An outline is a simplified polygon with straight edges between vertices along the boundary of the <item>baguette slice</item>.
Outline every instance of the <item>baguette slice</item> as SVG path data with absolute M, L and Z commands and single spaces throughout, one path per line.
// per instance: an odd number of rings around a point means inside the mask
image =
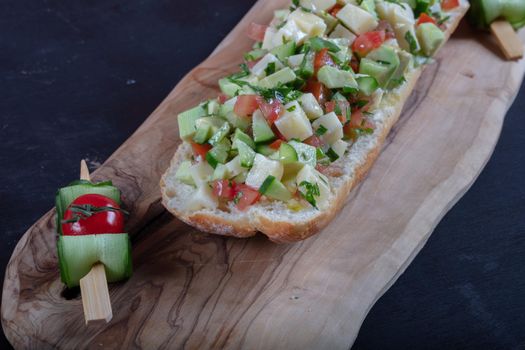
M 346 154 L 332 164 L 332 176 L 328 176 L 331 187 L 330 205 L 325 210 L 318 210 L 312 207 L 297 211 L 290 210 L 283 202 L 263 200 L 243 211 L 239 211 L 231 204 L 226 208 L 210 210 L 206 209 L 190 212 L 184 209 L 187 200 L 195 190 L 193 187 L 182 183 L 174 177 L 181 162 L 191 159 L 192 153 L 190 144 L 182 143 L 178 148 L 169 167 L 161 179 L 160 184 L 163 205 L 173 214 L 186 223 L 202 231 L 221 235 L 239 237 L 249 237 L 261 232 L 274 242 L 287 243 L 303 240 L 318 232 L 336 216 L 345 203 L 351 190 L 363 179 L 377 157 L 389 132 L 400 116 L 403 106 L 414 88 L 424 66 L 419 66 L 406 75 L 406 83 L 391 91 L 385 93 L 380 105 L 374 112 L 372 119 L 376 127 L 373 134 L 359 137 Z M 467 1 L 463 0 L 458 8 L 449 12 L 450 18 L 445 34 L 447 41 L 470 6 Z

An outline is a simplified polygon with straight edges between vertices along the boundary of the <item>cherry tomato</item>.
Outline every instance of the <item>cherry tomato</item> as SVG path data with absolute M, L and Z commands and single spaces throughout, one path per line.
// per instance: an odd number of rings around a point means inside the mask
M 236 208 L 242 211 L 259 200 L 261 195 L 259 191 L 245 184 L 241 184 L 236 186 L 236 193 L 235 198 L 237 199 Z
M 198 144 L 193 142 L 191 143 L 193 152 L 195 156 L 200 156 L 203 160 L 206 158 L 206 154 L 212 147 L 211 145 L 207 144 Z
M 343 8 L 343 5 L 337 4 L 336 4 L 327 12 L 334 17 L 336 17 L 337 13 Z
M 306 85 L 304 89 L 305 92 L 309 92 L 313 94 L 319 104 L 323 105 L 330 97 L 331 93 L 332 92 L 321 83 L 315 79 L 311 79 L 309 80 L 308 80 Z
M 75 222 L 68 222 L 62 223 L 62 227 L 63 235 L 80 235 L 114 233 L 124 233 L 124 214 L 119 210 L 106 209 L 111 208 L 120 209 L 120 207 L 113 199 L 97 194 L 86 194 L 75 199 L 66 210 L 64 216 L 64 221 L 79 219 Z M 92 215 L 89 216 L 78 211 L 80 206 Z M 93 207 L 90 210 L 86 205 L 90 205 Z
M 243 117 L 251 115 L 258 109 L 259 105 L 259 101 L 260 97 L 257 95 L 239 95 L 234 106 L 234 111 L 236 115 Z
M 273 149 L 278 150 L 280 147 L 283 141 L 280 139 L 278 139 L 273 142 L 269 144 L 269 147 Z
M 218 180 L 213 183 L 213 192 L 217 197 L 228 200 L 229 201 L 234 199 L 235 197 L 235 189 L 236 185 L 235 182 L 228 180 Z
M 435 24 L 437 23 L 435 19 L 427 14 L 426 13 L 422 13 L 419 17 L 417 21 L 416 25 L 419 25 L 423 23 L 431 23 Z
M 316 75 L 320 68 L 326 65 L 332 66 L 335 67 L 336 65 L 332 58 L 329 54 L 327 48 L 323 48 L 315 54 L 314 63 L 314 68 Z
M 442 0 L 441 3 L 441 8 L 446 11 L 452 10 L 453 9 L 459 6 L 459 0 Z
M 352 45 L 352 50 L 356 53 L 361 57 L 365 56 L 371 51 L 376 48 L 380 47 L 385 40 L 386 37 L 384 29 L 380 31 L 374 31 L 368 32 L 358 36 L 354 41 Z
M 276 99 L 273 99 L 268 102 L 263 99 L 259 99 L 259 108 L 260 108 L 263 115 L 264 115 L 268 122 L 270 126 L 279 118 L 281 113 L 283 109 L 283 106 L 281 102 Z
M 256 41 L 260 42 L 264 40 L 265 33 L 268 26 L 259 24 L 253 22 L 249 25 L 246 35 L 250 38 Z

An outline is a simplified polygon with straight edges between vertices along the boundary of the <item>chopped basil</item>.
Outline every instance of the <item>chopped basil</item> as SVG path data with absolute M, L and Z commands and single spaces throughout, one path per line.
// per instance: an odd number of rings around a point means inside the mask
M 405 40 L 408 42 L 411 54 L 412 53 L 416 53 L 418 49 L 418 44 L 415 38 L 411 32 L 409 31 L 407 31 L 405 35 Z
M 291 107 L 287 108 L 287 110 L 288 112 L 292 112 L 296 110 L 296 105 L 292 105 Z
M 324 125 L 320 125 L 316 131 L 316 135 L 319 136 L 321 136 L 325 134 L 328 130 Z
M 339 155 L 331 148 L 330 147 L 326 153 L 326 154 L 330 160 L 332 162 L 336 161 L 339 157 Z
M 313 184 L 307 181 L 302 181 L 299 186 L 300 187 L 304 187 L 305 191 L 305 192 L 299 190 L 299 192 L 304 199 L 311 204 L 314 208 L 318 209 L 315 197 L 321 196 L 320 195 L 320 191 L 319 187 L 317 183 Z
M 267 76 L 272 74 L 275 73 L 276 69 L 276 67 L 275 62 L 270 62 L 265 69 L 265 72 Z

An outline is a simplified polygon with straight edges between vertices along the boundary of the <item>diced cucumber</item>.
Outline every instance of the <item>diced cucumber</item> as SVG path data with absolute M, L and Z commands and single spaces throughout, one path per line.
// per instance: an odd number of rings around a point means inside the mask
M 312 128 L 309 120 L 298 101 L 292 101 L 284 106 L 284 114 L 280 118 L 275 121 L 275 125 L 279 131 L 287 140 L 296 139 L 303 140 L 309 137 L 313 134 Z
M 255 143 L 270 141 L 276 138 L 274 134 L 260 110 L 256 110 L 252 116 L 252 127 L 254 139 Z
M 262 57 L 266 54 L 267 51 L 263 49 L 253 49 L 253 50 L 245 54 L 244 57 L 247 61 L 254 61 Z
M 245 132 L 248 130 L 251 124 L 251 118 L 238 116 L 232 111 L 225 116 L 226 120 L 235 128 L 237 128 Z
M 331 149 L 336 153 L 338 157 L 343 157 L 348 147 L 348 143 L 342 140 L 339 140 L 332 144 L 330 149 Z
M 221 105 L 220 106 L 218 114 L 221 117 L 226 118 L 227 114 L 231 113 L 234 111 L 234 107 L 236 103 L 237 99 L 237 97 L 232 97 L 234 98 L 231 98 L 226 101 Z
M 175 178 L 183 183 L 190 185 L 195 185 L 195 184 L 191 175 L 190 170 L 190 169 L 192 165 L 191 161 L 183 161 L 179 166 L 175 175 Z
M 250 168 L 253 164 L 255 157 L 255 152 L 252 148 L 242 141 L 238 140 L 237 143 L 241 166 L 246 168 Z
M 218 144 L 220 142 L 228 135 L 230 130 L 230 126 L 228 122 L 224 122 L 223 124 L 215 133 L 209 140 L 208 143 L 214 146 Z
M 373 94 L 379 87 L 379 85 L 377 81 L 374 77 L 370 76 L 361 76 L 356 79 L 359 87 L 360 92 L 367 96 L 369 96 Z
M 244 183 L 246 180 L 248 172 L 247 171 L 243 171 L 234 177 L 233 180 L 237 183 Z
M 220 106 L 219 102 L 215 99 L 211 100 L 210 99 L 207 103 L 207 114 L 210 115 L 215 115 L 218 113 Z
M 426 56 L 432 56 L 437 50 L 445 40 L 445 35 L 443 31 L 433 23 L 421 23 L 417 28 L 417 37 L 421 45 L 422 51 Z
M 262 184 L 259 189 L 260 193 L 270 198 L 283 201 L 287 201 L 291 199 L 292 195 L 281 182 L 271 175 L 269 175 Z
M 321 17 L 324 21 L 327 27 L 326 32 L 328 33 L 332 31 L 337 25 L 339 23 L 338 19 L 334 17 L 330 14 L 327 12 L 326 12 L 323 11 L 318 13 L 319 17 Z
M 316 148 L 307 144 L 291 140 L 288 144 L 294 148 L 297 154 L 298 161 L 304 164 L 308 164 L 315 168 L 317 162 L 316 155 Z
M 375 10 L 375 4 L 374 0 L 362 0 L 360 6 L 360 7 L 366 11 L 371 14 L 377 19 L 377 14 Z
M 283 174 L 283 165 L 278 161 L 269 159 L 261 154 L 256 154 L 253 166 L 248 173 L 246 180 L 247 185 L 257 189 L 259 188 L 267 177 L 267 176 L 271 175 L 280 180 Z
M 348 102 L 348 99 L 342 94 L 338 91 L 331 97 L 332 101 L 343 101 Z
M 268 74 L 273 73 L 269 69 L 270 66 L 274 72 L 284 67 L 283 65 L 275 55 L 271 53 L 268 53 L 260 60 L 250 69 L 253 75 L 259 79 L 264 77 Z M 256 84 L 255 80 L 253 83 Z
M 352 33 L 352 32 L 342 25 L 338 23 L 334 30 L 330 33 L 329 37 L 332 38 L 343 38 L 348 40 L 350 44 L 353 43 L 356 38 L 356 35 Z
M 214 116 L 210 116 L 206 117 L 203 117 L 196 120 L 195 125 L 197 130 L 201 128 L 206 126 L 210 126 L 211 129 L 210 132 L 211 135 L 215 134 L 219 129 L 221 127 L 222 127 L 226 120 L 220 117 Z
M 362 74 L 368 75 L 376 79 L 376 80 L 381 87 L 385 87 L 388 83 L 394 72 L 394 70 L 388 65 L 383 64 L 367 58 L 362 58 L 360 64 L 359 73 Z
M 224 77 L 226 78 L 222 78 L 218 81 L 221 92 L 230 97 L 232 97 L 236 95 L 239 90 L 241 90 L 242 87 L 234 83 L 228 78 Z
M 296 45 L 294 41 L 290 41 L 282 45 L 278 46 L 269 51 L 273 54 L 280 60 L 284 62 L 285 62 L 286 58 L 295 54 Z
M 279 150 L 279 160 L 284 164 L 295 162 L 299 161 L 298 160 L 297 152 L 296 151 L 293 147 L 286 143 L 281 143 Z
M 321 107 L 316 99 L 312 93 L 305 93 L 299 97 L 298 101 L 301 107 L 307 116 L 309 120 L 313 120 L 323 115 L 323 111 Z
M 299 68 L 305 56 L 305 54 L 296 54 L 298 55 L 294 55 L 290 56 L 287 58 L 288 66 L 295 69 Z
M 193 141 L 199 144 L 204 144 L 209 139 L 212 134 L 212 129 L 210 125 L 208 124 L 203 124 L 203 125 L 197 128 L 196 132 L 193 137 Z
M 270 145 L 267 144 L 257 144 L 255 148 L 256 152 L 261 154 L 265 156 L 269 156 L 276 152 L 276 150 L 268 146 Z
M 177 119 L 178 123 L 179 131 L 180 138 L 186 141 L 190 141 L 196 131 L 196 127 L 195 124 L 196 120 L 206 115 L 206 111 L 200 106 L 198 106 L 179 114 Z
M 223 139 L 221 142 L 216 144 L 212 149 L 208 151 L 206 155 L 206 159 L 208 163 L 212 168 L 216 168 L 217 164 L 221 163 L 222 164 L 226 163 L 231 145 L 227 144 L 230 142 L 226 139 Z
M 253 149 L 255 148 L 255 144 L 251 137 L 245 133 L 241 130 L 237 128 L 234 133 L 234 135 L 232 141 L 232 149 L 237 149 L 237 142 L 240 141 L 244 142 L 248 146 Z
M 291 82 L 295 80 L 296 76 L 292 69 L 288 67 L 286 67 L 260 80 L 258 85 L 263 88 L 269 89 L 277 87 L 277 86 Z
M 339 157 L 339 155 L 331 148 L 329 148 L 326 153 L 326 155 L 330 160 L 332 162 L 336 161 Z
M 398 53 L 400 64 L 392 76 L 387 86 L 387 89 L 392 89 L 397 87 L 405 82 L 405 75 L 408 70 L 413 67 L 413 56 L 409 53 L 401 49 Z
M 81 278 L 88 274 L 94 264 L 100 262 L 104 265 L 106 276 L 108 282 L 115 282 L 128 278 L 132 273 L 131 250 L 129 237 L 125 232 L 120 234 L 100 234 L 77 236 L 59 236 L 57 244 L 57 249 L 62 280 L 69 288 L 78 286 Z
M 318 80 L 322 83 L 327 87 L 331 89 L 348 87 L 349 88 L 356 88 L 359 86 L 350 71 L 345 71 L 326 65 L 318 70 L 317 76 Z
M 303 60 L 297 71 L 297 75 L 304 79 L 307 79 L 314 75 L 314 60 L 315 54 L 312 50 L 304 55 Z

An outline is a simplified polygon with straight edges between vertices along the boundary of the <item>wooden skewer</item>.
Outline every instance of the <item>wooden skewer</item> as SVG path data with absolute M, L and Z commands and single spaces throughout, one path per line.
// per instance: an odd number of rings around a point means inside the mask
M 497 20 L 492 22 L 490 26 L 490 30 L 495 37 L 507 60 L 511 60 L 518 59 L 523 57 L 524 50 L 524 46 L 519 37 L 510 23 L 504 20 Z
M 108 287 L 104 266 L 103 264 L 97 263 L 92 268 L 89 273 L 80 280 L 80 287 L 86 325 L 89 325 L 94 323 L 109 322 L 112 318 L 112 310 Z M 90 180 L 89 170 L 85 161 L 82 159 L 80 169 L 80 179 L 86 180 Z

